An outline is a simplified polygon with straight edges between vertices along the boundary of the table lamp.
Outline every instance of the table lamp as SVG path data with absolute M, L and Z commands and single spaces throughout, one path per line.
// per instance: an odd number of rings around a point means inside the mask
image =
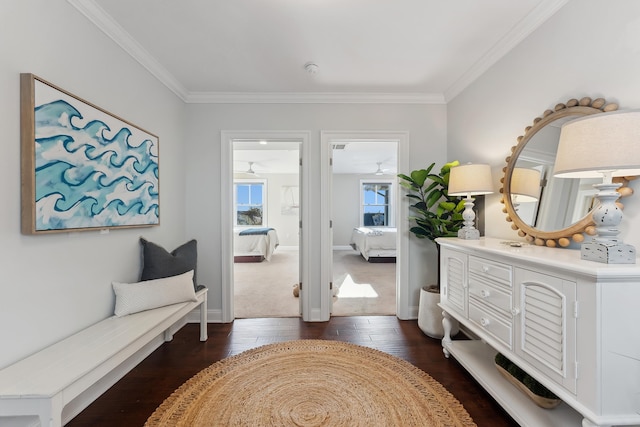
M 554 175 L 563 178 L 585 178 L 602 177 L 604 183 L 593 185 L 598 191 L 595 197 L 599 203 L 593 211 L 593 218 L 596 228 L 596 235 L 591 242 L 586 242 L 581 245 L 581 259 L 614 264 L 632 264 L 636 262 L 635 248 L 631 245 L 625 244 L 617 237 L 619 233 L 618 226 L 622 219 L 622 210 L 615 204 L 620 194 L 616 191 L 622 184 L 612 182 L 612 177 L 640 175 L 640 111 L 618 111 L 589 116 L 568 122 L 562 126 L 556 159 Z
M 471 196 L 488 194 L 493 193 L 493 185 L 490 165 L 468 163 L 468 164 L 458 166 L 451 168 L 450 172 L 448 192 L 449 196 L 465 196 L 465 209 L 463 213 L 464 225 L 458 232 L 458 238 L 467 239 L 479 239 L 479 232 L 474 226 L 475 214 L 473 210 L 474 200 Z
M 513 197 L 512 201 L 515 203 L 521 203 L 534 202 L 539 199 L 540 189 L 540 182 L 541 176 L 540 171 L 533 169 L 516 167 L 513 170 L 510 182 L 510 192 Z

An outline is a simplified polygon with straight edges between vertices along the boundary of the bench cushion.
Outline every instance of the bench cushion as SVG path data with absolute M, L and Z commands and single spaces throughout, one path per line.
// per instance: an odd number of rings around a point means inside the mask
M 115 309 L 114 314 L 120 317 L 125 315 L 187 301 L 197 301 L 193 284 L 193 270 L 182 274 L 166 278 L 150 280 L 136 283 L 125 283 L 113 282 L 112 284 L 116 298 Z

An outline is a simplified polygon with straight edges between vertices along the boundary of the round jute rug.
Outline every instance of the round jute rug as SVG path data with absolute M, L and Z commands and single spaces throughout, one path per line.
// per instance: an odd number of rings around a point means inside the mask
M 453 397 L 443 386 L 418 368 L 403 360 L 380 351 L 348 343 L 324 340 L 297 340 L 263 346 L 217 362 L 194 376 L 168 397 L 146 422 L 145 426 L 305 426 L 421 426 L 475 426 L 474 422 L 458 400 Z

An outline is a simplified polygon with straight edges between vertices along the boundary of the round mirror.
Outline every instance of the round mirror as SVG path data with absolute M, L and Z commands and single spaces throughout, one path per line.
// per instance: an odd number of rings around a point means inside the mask
M 558 246 L 565 247 L 571 245 L 571 241 L 580 242 L 584 240 L 584 233 L 592 235 L 596 233 L 591 217 L 596 191 L 592 186 L 597 180 L 554 178 L 553 172 L 561 125 L 578 117 L 617 110 L 618 106 L 603 99 L 582 98 L 569 100 L 566 104 L 557 104 L 553 110 L 546 110 L 542 116 L 534 119 L 533 124 L 527 127 L 523 136 L 518 137 L 518 144 L 512 148 L 512 155 L 506 159 L 507 163 L 504 169 L 502 195 L 503 210 L 507 215 L 507 221 L 512 222 L 511 228 L 517 231 L 520 236 L 537 245 Z M 618 190 L 622 197 L 631 194 L 631 189 L 626 186 L 628 182 L 624 177 L 618 180 L 624 185 Z

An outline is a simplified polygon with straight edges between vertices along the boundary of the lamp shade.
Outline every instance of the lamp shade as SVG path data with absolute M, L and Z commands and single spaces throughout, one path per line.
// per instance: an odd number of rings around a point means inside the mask
M 611 176 L 627 176 L 640 175 L 640 110 L 630 110 L 592 115 L 565 123 L 561 130 L 554 172 L 554 176 L 569 178 L 580 178 L 601 177 L 603 172 L 611 172 Z
M 493 184 L 490 166 L 483 164 L 472 164 L 470 163 L 451 168 L 450 172 L 448 192 L 449 196 L 467 196 L 487 194 L 493 193 Z
M 540 171 L 535 169 L 523 168 L 514 168 L 512 174 L 510 182 L 510 193 L 515 196 L 518 196 L 518 202 L 531 202 L 539 200 L 540 188 Z

